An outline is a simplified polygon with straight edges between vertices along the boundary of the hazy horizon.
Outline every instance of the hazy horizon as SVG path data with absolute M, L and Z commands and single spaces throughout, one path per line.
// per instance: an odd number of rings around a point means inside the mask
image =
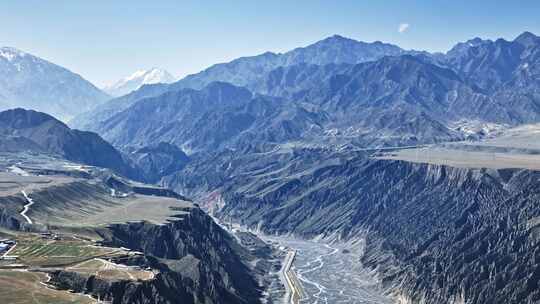
M 497 4 L 486 1 L 465 4 L 461 1 L 439 4 L 422 1 L 415 3 L 396 1 L 373 4 L 345 1 L 338 6 L 318 1 L 255 3 L 247 1 L 237 1 L 233 3 L 213 3 L 209 6 L 192 1 L 175 2 L 167 1 L 154 5 L 121 1 L 92 3 L 61 1 L 46 4 L 39 1 L 7 2 L 0 14 L 0 25 L 3 29 L 0 45 L 14 47 L 70 69 L 101 88 L 142 69 L 157 67 L 165 69 L 178 78 L 200 71 L 216 63 L 226 62 L 239 57 L 256 55 L 268 51 L 279 53 L 310 44 L 335 34 L 365 42 L 379 41 L 395 44 L 405 49 L 445 52 L 455 44 L 476 37 L 491 39 L 503 38 L 510 40 L 525 31 L 540 33 L 540 21 L 532 16 L 540 4 L 533 2 L 517 6 L 509 3 Z

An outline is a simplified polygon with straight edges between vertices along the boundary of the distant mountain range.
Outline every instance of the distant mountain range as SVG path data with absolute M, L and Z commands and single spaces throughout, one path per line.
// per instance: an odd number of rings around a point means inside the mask
M 540 121 L 540 97 L 538 93 L 540 40 L 531 33 L 524 33 L 513 41 L 476 39 L 459 44 L 446 54 L 432 54 L 402 50 L 397 47 L 377 42 L 369 44 L 337 36 L 330 37 L 307 47 L 280 54 L 267 53 L 259 56 L 241 58 L 225 64 L 219 64 L 169 85 L 150 85 L 117 99 L 112 100 L 75 120 L 74 125 L 98 132 L 114 144 L 120 146 L 147 146 L 157 141 L 171 142 L 189 151 L 207 151 L 225 147 L 237 148 L 240 143 L 278 143 L 293 140 L 352 142 L 362 147 L 404 145 L 464 139 L 472 135 L 461 129 L 461 122 L 490 123 L 506 125 Z M 229 85 L 218 79 L 228 79 Z
M 32 55 L 10 47 L 1 47 L 0 52 L 0 110 L 19 107 L 29 108 L 39 111 L 43 111 L 53 115 L 64 121 L 68 121 L 76 115 L 89 110 L 111 98 L 82 77 L 64 68 Z
M 337 35 L 327 38 L 305 47 L 298 48 L 282 54 L 278 54 L 269 52 L 256 56 L 239 58 L 227 63 L 218 64 L 214 65 L 199 73 L 187 76 L 171 86 L 174 88 L 181 88 L 185 87 L 197 89 L 200 89 L 212 82 L 217 81 L 227 82 L 239 86 L 247 86 L 260 79 L 261 76 L 279 67 L 285 67 L 303 63 L 319 65 L 346 63 L 353 64 L 364 62 L 377 60 L 385 56 L 395 56 L 410 53 L 395 45 L 378 42 L 368 43 L 354 40 Z
M 98 129 L 94 122 L 102 121 L 123 110 L 142 98 L 156 96 L 167 91 L 174 91 L 184 88 L 201 89 L 212 82 L 227 82 L 237 86 L 253 86 L 268 73 L 276 68 L 303 63 L 322 65 L 332 63 L 347 63 L 352 64 L 380 59 L 385 56 L 394 56 L 409 53 L 419 53 L 405 51 L 397 46 L 380 42 L 366 43 L 335 35 L 305 47 L 298 48 L 282 54 L 268 52 L 255 56 L 239 58 L 227 63 L 216 64 L 196 74 L 190 75 L 172 84 L 165 86 L 161 84 L 143 86 L 138 90 L 126 95 L 112 100 L 87 113 L 82 114 L 71 123 L 74 127 L 92 130 Z
M 170 73 L 163 69 L 157 68 L 152 68 L 148 70 L 140 70 L 127 77 L 122 79 L 111 85 L 104 87 L 103 90 L 110 95 L 116 97 L 122 96 L 140 88 L 142 86 L 148 84 L 165 83 L 165 84 L 174 82 L 176 80 Z
M 540 120 L 540 38 L 526 31 L 511 42 L 501 39 L 494 41 L 477 38 L 458 44 L 445 54 L 402 50 L 397 46 L 380 42 L 365 43 L 335 35 L 305 47 L 295 49 L 282 54 L 266 53 L 256 56 L 240 58 L 227 63 L 217 64 L 173 83 L 143 84 L 149 82 L 164 81 L 168 73 L 158 69 L 138 72 L 118 83 L 116 89 L 138 88 L 125 95 L 108 101 L 78 116 L 70 122 L 71 127 L 94 131 L 122 149 L 137 150 L 164 142 L 173 144 L 191 153 L 227 148 L 273 144 L 299 140 L 314 143 L 350 143 L 362 147 L 410 145 L 485 136 L 485 132 L 476 134 L 470 130 L 470 125 L 490 123 L 496 126 L 535 122 Z

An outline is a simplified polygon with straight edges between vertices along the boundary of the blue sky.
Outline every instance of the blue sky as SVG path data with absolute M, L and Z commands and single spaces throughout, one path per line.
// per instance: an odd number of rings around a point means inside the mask
M 512 39 L 526 29 L 540 36 L 540 1 L 466 1 L 462 0 L 398 1 L 387 0 L 313 1 L 245 1 L 241 0 L 205 1 L 99 1 L 66 0 L 61 1 L 26 0 L 22 1 L 3 1 L 0 5 L 0 45 L 16 47 L 71 69 L 99 86 L 114 81 L 142 68 L 161 67 L 178 76 L 194 73 L 214 63 L 223 62 L 242 56 L 253 55 L 267 51 L 282 52 L 298 46 L 303 46 L 335 34 L 365 41 L 381 41 L 393 43 L 407 49 L 420 49 L 432 51 L 447 51 L 454 43 L 475 37 Z

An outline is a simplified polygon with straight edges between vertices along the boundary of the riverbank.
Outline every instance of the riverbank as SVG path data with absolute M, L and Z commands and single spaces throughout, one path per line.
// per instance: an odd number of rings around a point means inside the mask
M 286 303 L 314 304 L 353 304 L 389 304 L 395 302 L 388 296 L 380 288 L 374 272 L 364 268 L 360 261 L 362 253 L 362 243 L 341 243 L 329 244 L 322 241 L 306 240 L 283 236 L 276 236 L 258 235 L 265 241 L 279 244 L 290 252 L 294 252 L 294 259 L 285 259 L 291 262 L 291 269 L 295 274 L 302 289 L 302 296 L 295 302 Z
M 279 249 L 284 252 L 282 265 L 279 278 L 284 286 L 285 294 L 279 300 L 274 298 L 272 303 L 315 304 L 388 304 L 395 303 L 394 299 L 388 296 L 381 288 L 375 272 L 364 267 L 361 262 L 365 244 L 362 240 L 352 241 L 345 243 L 337 241 L 332 242 L 328 240 L 308 240 L 286 235 L 269 235 L 239 225 L 235 223 L 225 223 L 214 217 L 215 221 L 220 223 L 223 228 L 234 234 L 240 231 L 253 233 L 263 241 Z M 287 272 L 293 274 L 289 280 L 285 274 Z M 297 295 L 294 299 L 295 290 Z
M 296 274 L 292 266 L 294 262 L 296 255 L 296 250 L 289 250 L 285 258 L 282 268 L 280 272 L 280 278 L 282 282 L 286 289 L 285 303 L 298 304 L 301 300 L 305 298 L 305 293 L 303 287 Z

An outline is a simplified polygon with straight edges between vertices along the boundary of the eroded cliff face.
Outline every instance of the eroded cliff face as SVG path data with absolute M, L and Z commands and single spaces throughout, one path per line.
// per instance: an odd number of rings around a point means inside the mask
M 108 281 L 92 276 L 86 276 L 67 271 L 53 273 L 52 282 L 58 287 L 90 294 L 96 298 L 109 300 L 115 303 L 207 303 L 259 303 L 262 290 L 251 271 L 242 260 L 242 256 L 249 254 L 233 240 L 229 234 L 213 222 L 211 218 L 198 208 L 191 208 L 189 213 L 175 221 L 162 225 L 156 225 L 143 222 L 111 225 L 108 229 L 98 232 L 104 237 L 104 244 L 116 247 L 124 247 L 144 253 L 147 258 L 145 262 L 131 261 L 137 265 L 149 266 L 160 271 L 153 279 L 146 281 Z
M 540 172 L 513 169 L 497 170 L 456 168 L 438 165 L 418 164 L 401 161 L 379 160 L 358 157 L 340 161 L 330 165 L 322 165 L 311 171 L 272 168 L 272 173 L 262 172 L 239 183 L 230 181 L 221 187 L 220 198 L 225 204 L 218 213 L 220 217 L 241 221 L 245 225 L 273 233 L 293 233 L 307 237 L 322 235 L 346 239 L 367 236 L 367 244 L 363 262 L 367 266 L 377 270 L 385 287 L 406 303 L 536 303 L 540 301 L 539 283 L 540 275 Z M 296 162 L 288 162 L 287 168 L 298 166 Z
M 374 208 L 364 216 L 365 225 L 373 233 L 368 233 L 367 249 L 363 261 L 366 265 L 378 269 L 385 285 L 412 303 L 537 303 L 540 299 L 538 284 L 540 277 L 540 254 L 538 239 L 538 221 L 540 213 L 540 172 L 509 170 L 492 171 L 459 169 L 436 166 L 425 166 L 426 174 L 436 178 L 428 180 L 434 183 L 423 189 L 413 190 L 408 199 L 394 199 L 399 205 L 386 205 L 391 211 L 376 212 Z M 408 183 L 402 183 L 409 189 L 415 186 Z M 389 193 L 394 192 L 390 186 Z
M 14 195 L 0 198 L 0 202 L 2 205 L 0 209 L 0 227 L 16 230 L 22 229 L 24 225 L 24 219 L 20 216 L 19 212 L 27 202 L 22 195 Z

